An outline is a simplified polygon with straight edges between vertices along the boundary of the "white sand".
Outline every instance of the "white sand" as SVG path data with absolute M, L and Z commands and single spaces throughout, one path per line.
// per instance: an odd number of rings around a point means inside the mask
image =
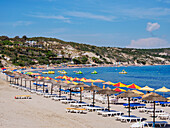
M 0 74 L 0 124 L 0 128 L 112 128 L 126 128 L 130 127 L 131 123 L 121 123 L 120 121 L 116 121 L 114 117 L 103 117 L 95 112 L 89 112 L 86 114 L 66 113 L 64 109 L 71 106 L 68 103 L 67 105 L 63 104 L 59 101 L 54 101 L 50 99 L 52 98 L 45 98 L 41 96 L 34 94 L 29 93 L 31 92 L 25 92 L 9 86 L 9 82 L 5 82 L 5 81 L 1 79 L 4 79 L 4 75 Z M 149 116 L 148 114 L 143 113 L 139 113 L 138 110 L 132 110 L 132 114 L 141 117 L 147 118 L 148 120 L 152 120 Z M 111 108 L 115 110 L 121 111 L 127 114 L 126 109 L 121 105 L 111 105 Z M 32 99 L 14 99 L 15 95 L 31 95 Z M 107 104 L 96 103 L 96 105 L 105 106 L 106 108 Z M 163 108 L 166 112 L 170 112 L 170 108 L 166 107 L 167 108 Z M 84 99 L 82 100 L 89 103 L 93 101 L 89 100 Z M 74 97 L 72 98 L 79 99 L 79 97 L 78 97 Z M 159 108 L 161 107 L 157 106 L 155 107 Z M 27 85 L 29 85 L 28 82 Z M 167 122 L 170 123 L 170 121 Z

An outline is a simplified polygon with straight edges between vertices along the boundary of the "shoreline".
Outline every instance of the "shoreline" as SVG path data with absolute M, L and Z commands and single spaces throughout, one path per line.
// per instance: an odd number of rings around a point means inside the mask
M 75 69 L 88 68 L 92 68 L 105 67 L 137 67 L 150 66 L 166 66 L 170 65 L 170 64 L 166 64 L 168 65 L 135 65 L 121 66 L 112 66 L 114 65 L 110 66 L 102 66 L 104 65 L 100 66 L 96 66 L 86 67 L 87 66 L 81 67 L 59 67 L 53 68 L 55 67 L 49 67 L 45 69 L 43 68 L 42 70 L 41 68 L 33 69 L 30 68 L 25 70 L 21 70 L 24 72 L 33 71 L 39 71 L 48 70 L 61 69 Z

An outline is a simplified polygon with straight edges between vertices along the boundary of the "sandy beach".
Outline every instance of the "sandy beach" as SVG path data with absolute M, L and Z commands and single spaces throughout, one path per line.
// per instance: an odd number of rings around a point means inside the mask
M 50 98 L 45 98 L 42 96 L 28 92 L 25 92 L 9 86 L 9 82 L 4 81 L 5 75 L 1 73 L 0 74 L 0 127 L 3 128 L 31 128 L 29 127 L 36 128 L 111 128 L 109 127 L 118 128 L 128 128 L 133 123 L 121 123 L 120 121 L 116 121 L 114 117 L 103 117 L 95 112 L 89 112 L 86 114 L 66 113 L 64 109 L 71 106 L 68 104 L 63 104 L 59 101 L 55 101 Z M 140 117 L 147 118 L 147 122 L 152 120 L 152 118 L 148 116 L 150 115 L 145 113 L 141 113 L 140 114 L 138 110 L 132 110 L 132 114 L 137 116 Z M 117 105 L 111 104 L 111 109 L 119 111 L 124 112 L 125 116 L 127 114 L 127 110 L 122 106 L 124 105 Z M 17 99 L 13 98 L 17 95 L 31 95 L 32 99 Z M 169 113 L 170 109 L 170 108 L 167 107 L 163 107 L 164 111 Z M 96 102 L 96 105 L 107 107 L 107 104 L 103 104 Z M 83 102 L 84 101 L 91 104 L 92 100 L 88 100 L 83 98 Z M 73 95 L 73 99 L 79 99 L 79 97 L 74 97 Z M 162 107 L 158 106 L 155 107 L 158 108 L 162 108 Z M 168 123 L 170 124 L 170 122 L 168 119 Z M 125 103 L 128 101 L 124 101 Z M 155 120 L 159 120 L 158 118 Z

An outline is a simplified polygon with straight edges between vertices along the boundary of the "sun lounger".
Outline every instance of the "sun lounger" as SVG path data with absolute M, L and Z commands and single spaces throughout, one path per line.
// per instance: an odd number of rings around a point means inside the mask
M 124 113 L 117 111 L 110 111 L 106 112 L 103 112 L 102 115 L 104 117 L 109 117 L 107 116 L 111 117 L 114 116 L 119 116 L 124 114 Z
M 104 107 L 94 106 L 95 107 L 91 106 L 85 106 L 82 108 L 85 108 L 88 112 L 92 112 L 101 110 L 105 110 L 105 108 Z
M 62 100 L 60 101 L 64 104 L 72 103 L 76 103 L 78 101 L 76 100 L 75 100 L 71 99 L 73 100 L 67 99 L 66 100 Z
M 144 127 L 146 124 L 146 122 L 137 122 L 133 124 L 129 127 L 132 128 L 144 128 Z
M 58 97 L 57 96 L 52 98 L 52 99 L 56 101 L 65 100 L 68 98 L 64 96 Z
M 169 123 L 166 121 L 155 121 L 155 126 L 159 127 L 163 128 L 161 127 L 167 127 L 165 126 Z M 151 127 L 153 127 L 153 121 L 147 121 L 146 124 L 146 126 Z
M 158 115 L 159 118 L 163 120 L 170 120 L 170 114 L 169 113 L 165 113 L 165 114 Z
M 89 106 L 89 104 L 85 103 L 70 103 L 71 108 L 72 107 L 76 107 L 77 108 L 78 107 Z
M 132 121 L 139 122 L 140 121 L 141 122 L 143 118 L 134 116 L 132 114 L 130 117 L 126 115 L 122 115 L 124 116 L 114 116 L 118 119 L 116 120 L 120 120 L 122 122 L 130 122 L 131 124 Z
M 31 99 L 31 96 L 29 95 L 17 95 L 16 94 L 15 99 Z
M 66 113 L 78 113 L 87 114 L 87 113 L 86 109 L 82 108 L 66 108 Z

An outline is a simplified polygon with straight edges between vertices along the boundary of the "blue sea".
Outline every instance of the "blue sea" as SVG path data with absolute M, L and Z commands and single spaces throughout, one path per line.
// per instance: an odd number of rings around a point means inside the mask
M 164 86 L 170 89 L 170 65 L 162 65 L 158 66 L 137 66 L 119 67 L 104 67 L 86 68 L 80 68 L 68 69 L 64 69 L 67 73 L 66 75 L 70 77 L 76 77 L 80 78 L 84 77 L 88 79 L 93 79 L 93 80 L 97 79 L 101 79 L 107 82 L 108 81 L 115 83 L 121 82 L 127 85 L 134 83 L 139 86 L 141 87 L 148 86 L 153 88 L 156 89 L 160 88 Z M 62 69 L 56 69 L 55 72 L 55 74 L 41 74 L 44 76 L 48 76 L 54 79 L 55 79 L 55 77 L 60 75 L 62 75 L 57 72 Z M 94 85 L 101 87 L 103 86 L 102 83 L 94 83 Z M 79 71 L 79 70 L 83 72 L 83 74 L 77 74 L 74 72 L 72 71 Z M 124 70 L 128 73 L 126 74 L 118 74 L 123 70 Z M 170 92 L 168 92 L 163 96 L 170 97 Z M 91 74 L 95 69 L 98 73 L 99 74 Z M 110 85 L 106 85 L 106 87 L 108 86 L 111 88 L 116 88 Z M 47 70 L 46 70 L 42 72 L 49 71 Z M 159 93 L 159 94 L 163 94 L 164 93 Z M 123 88 L 121 89 L 125 89 L 127 88 Z M 90 83 L 86 83 L 89 84 L 90 86 Z

